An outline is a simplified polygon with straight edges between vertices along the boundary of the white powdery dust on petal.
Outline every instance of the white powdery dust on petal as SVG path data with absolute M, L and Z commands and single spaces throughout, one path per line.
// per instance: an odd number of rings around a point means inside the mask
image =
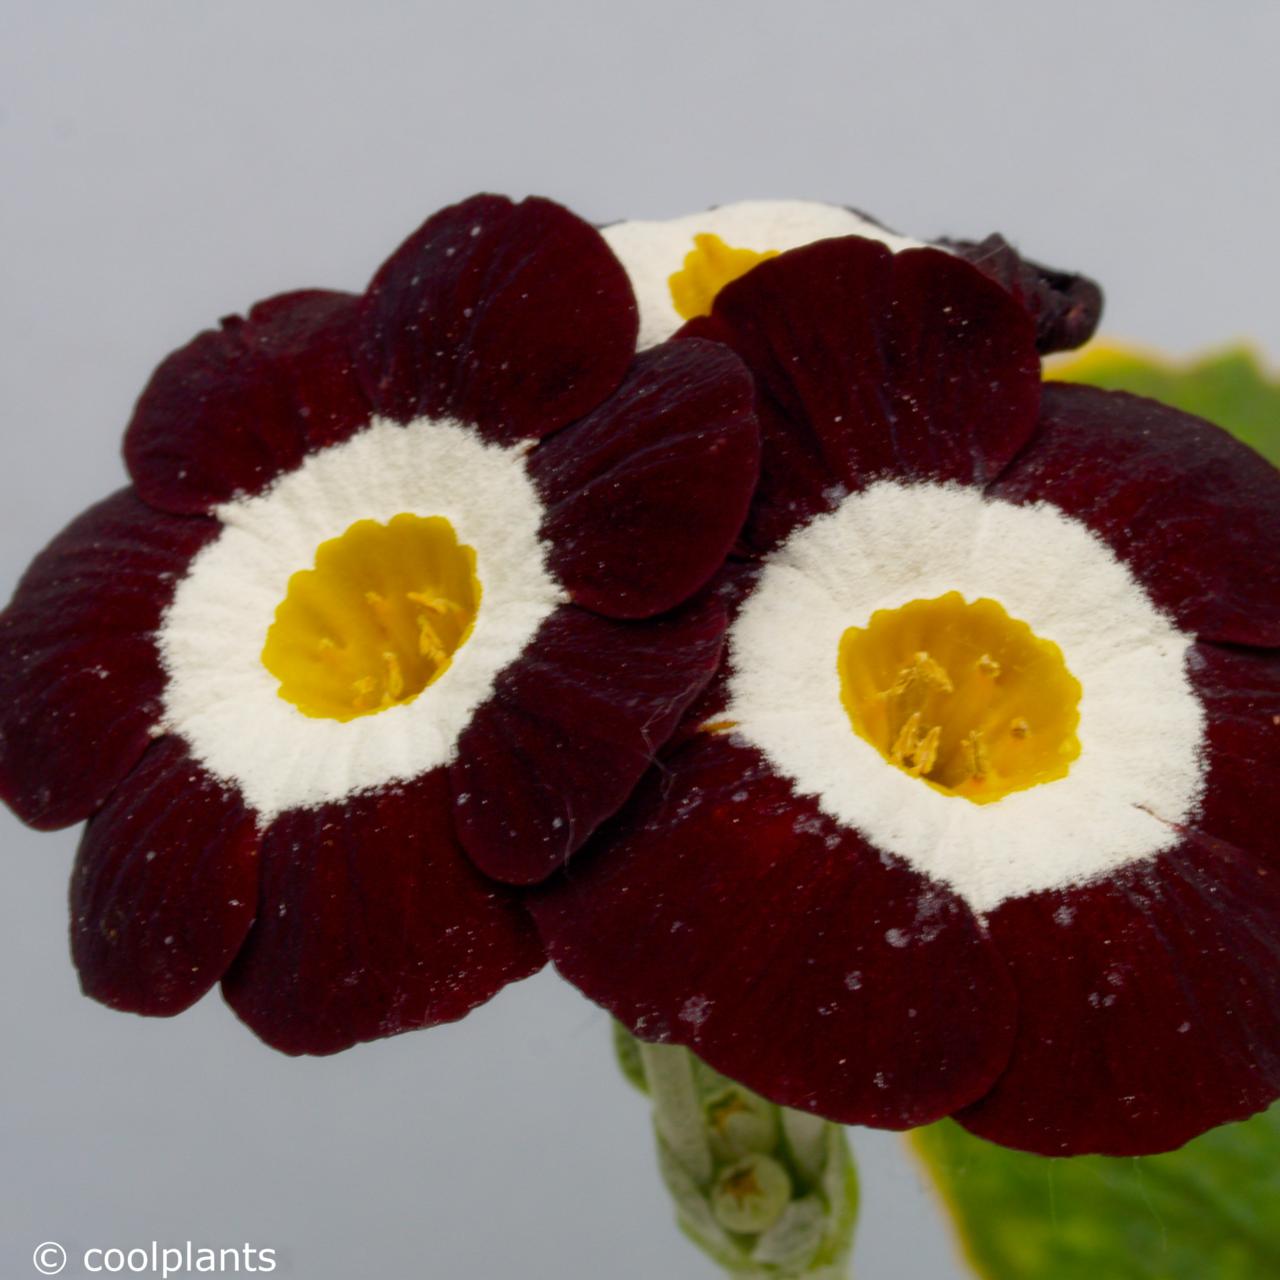
M 1054 506 L 993 502 L 978 490 L 960 486 L 880 482 L 795 533 L 770 559 L 730 632 L 731 702 L 724 716 L 737 722 L 737 732 L 828 814 L 926 875 L 953 888 L 978 912 L 987 912 L 1010 897 L 1076 885 L 1167 849 L 1202 797 L 1205 714 L 1185 671 L 1191 640 L 1152 604 L 1142 587 L 1101 538 Z M 1018 791 L 985 806 L 939 792 L 893 766 L 853 730 L 841 700 L 837 650 L 845 628 L 866 625 L 873 612 L 956 591 L 970 601 L 989 597 L 1061 649 L 1068 668 L 1083 687 L 1078 732 L 1082 752 L 1065 778 Z
M 824 239 L 855 234 L 879 241 L 895 251 L 921 247 L 923 242 L 900 236 L 844 207 L 814 201 L 746 201 L 667 220 L 620 222 L 604 228 L 601 233 L 626 270 L 636 296 L 640 319 L 638 347 L 642 350 L 666 340 L 685 322 L 673 305 L 669 282 L 671 275 L 681 269 L 697 234 L 712 233 L 734 248 L 782 252 Z
M 546 549 L 537 536 L 544 510 L 524 466 L 527 450 L 487 444 L 462 423 L 422 419 L 404 426 L 379 419 L 344 444 L 316 453 L 260 496 L 225 503 L 216 513 L 225 526 L 221 536 L 195 558 L 163 620 L 158 640 L 168 679 L 163 730 L 182 735 L 197 760 L 213 775 L 237 787 L 263 823 L 286 809 L 316 806 L 424 773 L 449 761 L 459 736 L 502 670 L 519 656 L 544 620 L 567 597 L 545 566 Z M 314 567 L 316 549 L 362 519 L 386 523 L 400 513 L 448 518 L 460 542 L 474 548 L 482 595 L 475 626 L 444 674 L 413 701 L 344 722 L 307 716 L 278 695 L 278 682 L 260 660 L 266 636 L 294 573 Z

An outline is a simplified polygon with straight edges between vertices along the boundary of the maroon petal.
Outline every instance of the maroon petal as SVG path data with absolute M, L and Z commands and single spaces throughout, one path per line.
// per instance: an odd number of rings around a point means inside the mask
M 744 366 L 728 349 L 694 340 L 667 343 L 642 354 L 615 395 L 592 414 L 543 443 L 531 456 L 529 468 L 549 509 L 541 533 L 552 544 L 551 567 L 577 603 L 611 617 L 638 618 L 664 612 L 691 596 L 720 566 L 740 530 L 759 471 L 759 437 L 752 408 L 753 386 Z
M 618 385 L 634 353 L 639 321 L 627 276 L 597 231 L 561 207 L 538 197 L 515 204 L 501 196 L 480 195 L 437 213 L 403 243 L 376 274 L 362 303 L 361 377 L 379 412 L 404 423 L 418 416 L 451 416 L 477 425 L 490 440 L 505 443 L 546 435 L 594 408 Z
M 760 754 L 719 736 L 704 736 L 671 759 L 669 770 L 652 772 L 622 814 L 569 872 L 532 896 L 531 905 L 556 968 L 643 1038 L 684 1042 L 717 1069 L 781 1103 L 847 1122 L 898 1128 L 926 1123 L 981 1095 L 1006 1063 L 1012 1031 L 1012 997 L 1002 964 L 970 912 L 953 894 L 874 852 L 857 834 L 830 821 L 768 768 Z
M 730 685 L 734 672 L 727 655 L 720 663 L 712 679 L 692 703 L 666 745 L 664 754 L 672 752 L 700 733 L 705 725 L 726 727 L 725 715 L 730 702 Z M 730 561 L 715 579 L 711 590 L 726 612 L 726 634 L 730 631 L 741 607 L 750 596 L 758 580 L 761 568 L 758 562 Z
M 723 341 L 742 357 L 757 380 L 763 441 L 762 480 L 747 527 L 747 541 L 754 550 L 767 551 L 801 523 L 876 479 L 953 481 L 982 484 L 996 476 L 1029 437 L 1035 424 L 1040 376 L 1033 321 L 1008 293 L 969 264 L 935 249 L 910 250 L 895 255 L 878 243 L 850 236 L 809 245 L 763 263 L 719 292 L 711 317 L 691 322 L 681 333 Z
M 1042 894 L 1004 904 L 990 917 L 991 934 L 1009 963 L 1020 1001 L 1018 1033 L 1010 1066 L 987 1097 L 958 1117 L 972 1131 L 999 1143 L 1048 1155 L 1135 1155 L 1170 1150 L 1212 1127 L 1248 1116 L 1280 1096 L 1280 873 L 1222 842 L 1194 835 L 1176 850 L 1136 869 L 1067 893 Z
M 47 830 L 79 822 L 97 810 L 143 754 L 159 714 L 165 680 L 153 637 L 176 586 L 195 554 L 220 531 L 215 521 L 176 518 L 158 513 L 138 500 L 132 490 L 122 490 L 83 513 L 50 543 L 27 570 L 0 621 L 0 796 L 24 821 Z
M 1275 785 L 1280 776 L 1280 653 L 1222 649 L 1211 644 L 1193 647 L 1187 666 L 1205 708 L 1207 783 L 1200 811 L 1187 826 L 1212 840 L 1225 841 L 1263 861 L 1280 876 L 1280 819 Z
M 1040 425 L 1031 443 L 993 487 L 993 495 L 1016 502 L 1048 502 L 1076 517 L 1104 539 L 1140 580 L 1156 604 L 1170 613 L 1185 630 L 1215 641 L 1272 647 L 1280 646 L 1280 471 L 1215 425 L 1154 401 L 1086 386 L 1046 383 Z
M 1201 644 L 1193 649 L 1187 665 L 1206 714 L 1205 797 L 1178 847 L 1158 860 L 1064 894 L 1044 894 L 1003 905 L 991 918 L 992 933 L 1008 959 L 1023 1000 L 1013 1063 L 991 1093 L 961 1119 L 974 1130 L 999 1142 L 1048 1154 L 1137 1154 L 1172 1148 L 1215 1125 L 1247 1115 L 1280 1094 L 1280 827 L 1275 818 L 1274 780 L 1280 775 L 1280 654 L 1225 650 Z
M 236 495 L 260 493 L 278 476 L 297 467 L 309 451 L 343 440 L 368 421 L 371 413 L 354 373 L 352 350 L 357 299 L 349 294 L 311 290 L 279 296 L 257 304 L 244 319 L 234 315 L 223 320 L 219 329 L 203 332 L 160 364 L 139 401 L 125 437 L 125 460 L 140 495 L 154 506 L 180 513 L 203 513 Z
M 716 670 L 725 623 L 724 612 L 716 602 L 705 599 L 659 621 L 636 623 L 613 622 L 572 607 L 561 608 L 544 623 L 522 657 L 502 674 L 490 699 L 478 710 L 460 740 L 456 761 L 450 770 L 459 835 L 476 864 L 488 874 L 510 883 L 534 883 L 561 867 L 596 828 L 620 807 L 692 701 Z
M 112 1007 L 141 1014 L 165 1016 L 179 1013 L 204 995 L 223 974 L 249 931 L 257 901 L 258 864 L 255 825 L 237 793 L 210 778 L 191 759 L 184 744 L 173 736 L 157 740 L 132 774 L 85 829 L 71 883 L 71 944 L 84 993 Z
M 370 793 L 314 809 L 290 811 L 277 819 L 263 837 L 262 886 L 258 921 L 223 986 L 226 998 L 240 1017 L 271 1046 L 290 1054 L 328 1054 L 361 1042 L 458 1019 L 509 983 L 536 972 L 545 961 L 533 926 L 511 890 L 487 881 L 471 866 L 454 837 L 445 772 L 436 770 L 403 787 Z

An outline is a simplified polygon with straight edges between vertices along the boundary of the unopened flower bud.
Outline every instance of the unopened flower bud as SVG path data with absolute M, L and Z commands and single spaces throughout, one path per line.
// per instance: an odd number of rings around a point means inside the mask
M 711 1191 L 711 1206 L 717 1220 L 726 1230 L 746 1234 L 755 1234 L 765 1231 L 777 1221 L 791 1201 L 792 1185 L 786 1170 L 776 1161 L 762 1154 L 751 1154 L 743 1158 L 720 1173 Z
M 702 1104 L 709 1141 L 717 1159 L 727 1162 L 751 1153 L 769 1153 L 776 1147 L 779 1137 L 777 1108 L 755 1094 L 739 1086 L 729 1086 L 707 1097 Z

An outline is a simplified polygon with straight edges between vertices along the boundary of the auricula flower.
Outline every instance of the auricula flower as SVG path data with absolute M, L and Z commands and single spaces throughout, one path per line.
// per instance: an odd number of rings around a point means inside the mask
M 187 1007 L 220 979 L 230 1004 L 266 1041 L 288 1052 L 320 1052 L 457 1017 L 545 961 L 533 928 L 509 883 L 536 881 L 561 865 L 627 793 L 716 666 L 725 617 L 714 599 L 685 604 L 717 569 L 740 526 L 758 466 L 749 377 L 729 349 L 698 340 L 662 344 L 636 358 L 637 313 L 625 273 L 596 231 L 554 203 L 481 195 L 433 216 L 383 264 L 363 296 L 309 290 L 271 299 L 199 336 L 162 363 L 140 399 L 124 443 L 132 485 L 82 514 L 32 564 L 0 622 L 0 794 L 28 823 L 49 829 L 89 819 L 72 880 L 72 947 L 86 992 L 119 1009 L 167 1015 Z
M 641 1037 L 685 1043 L 718 1070 L 778 1102 L 844 1121 L 901 1129 L 951 1113 L 979 1135 L 1044 1154 L 1156 1152 L 1269 1104 L 1280 1091 L 1280 472 L 1213 425 L 1147 400 L 1081 386 L 1040 384 L 1036 316 L 959 255 L 850 238 L 827 240 L 760 262 L 716 294 L 711 312 L 682 331 L 731 346 L 755 375 L 763 436 L 762 479 L 721 594 L 733 612 L 723 670 L 637 793 L 566 875 L 538 894 L 534 910 L 556 967 Z
M 668 339 L 686 322 L 709 314 L 720 290 L 762 261 L 820 240 L 855 235 L 877 241 L 894 251 L 925 247 L 925 242 L 894 232 L 867 214 L 847 207 L 813 201 L 750 200 L 666 219 L 621 221 L 605 227 L 602 233 L 626 270 L 636 294 L 640 318 L 639 345 L 643 349 Z M 1101 312 L 1101 291 L 1089 278 L 1045 266 L 1021 257 L 999 233 L 977 241 L 942 239 L 933 243 L 970 261 L 1015 296 L 1035 321 L 1037 345 L 1044 352 L 1076 348 L 1091 336 Z

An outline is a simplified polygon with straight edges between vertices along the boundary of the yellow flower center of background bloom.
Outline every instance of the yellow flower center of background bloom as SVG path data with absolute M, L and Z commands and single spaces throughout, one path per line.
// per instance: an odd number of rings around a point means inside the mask
M 722 288 L 743 275 L 764 260 L 777 256 L 777 250 L 759 252 L 749 249 L 732 247 L 715 234 L 702 233 L 694 236 L 694 247 L 685 257 L 683 267 L 669 277 L 669 286 L 675 310 L 685 321 L 710 314 L 715 297 Z
M 474 549 L 461 543 L 446 518 L 398 514 L 386 524 L 364 519 L 317 548 L 314 568 L 294 573 L 267 635 L 261 662 L 280 681 L 279 694 L 308 716 L 346 721 L 411 701 L 444 673 L 473 628 L 481 596 Z
M 987 804 L 1013 792 L 1064 777 L 1081 750 L 1077 735 L 1081 685 L 1071 674 L 1056 643 L 1037 637 L 1026 623 L 1011 617 L 998 602 L 984 597 L 969 604 L 958 591 L 932 600 L 914 600 L 898 608 L 874 612 L 865 628 L 849 627 L 842 636 L 838 656 L 842 700 L 854 730 L 894 765 L 942 792 Z

